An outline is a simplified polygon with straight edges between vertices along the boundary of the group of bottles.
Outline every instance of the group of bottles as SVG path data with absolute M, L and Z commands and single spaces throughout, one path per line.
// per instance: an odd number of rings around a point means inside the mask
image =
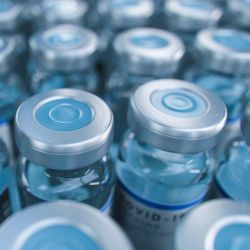
M 113 217 L 122 227 L 129 236 L 137 249 L 177 250 L 183 244 L 174 242 L 174 234 L 178 225 L 187 225 L 181 220 L 184 216 L 206 199 L 224 197 L 239 201 L 250 201 L 250 164 L 250 94 L 249 90 L 250 78 L 250 0 L 223 1 L 179 0 L 156 1 L 148 0 L 101 0 L 97 1 L 67 0 L 18 1 L 4 0 L 0 5 L 0 53 L 0 222 L 17 210 L 45 201 L 54 202 L 62 199 L 88 204 Z M 36 243 L 30 243 L 22 249 L 32 249 Z M 178 229 L 178 235 L 184 230 Z

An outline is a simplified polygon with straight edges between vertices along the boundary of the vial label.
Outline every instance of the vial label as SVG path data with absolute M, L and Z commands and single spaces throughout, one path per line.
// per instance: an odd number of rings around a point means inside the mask
M 135 246 L 139 249 L 150 250 L 154 249 L 161 250 L 174 250 L 174 232 L 178 223 L 190 209 L 202 202 L 204 196 L 196 201 L 186 205 L 172 206 L 168 206 L 157 204 L 139 197 L 133 193 L 119 181 L 117 189 L 116 198 L 117 199 L 115 211 L 115 217 L 134 242 Z
M 14 163 L 14 150 L 12 137 L 10 125 L 7 121 L 0 121 L 0 137 L 5 144 L 7 148 L 9 154 L 10 164 L 13 165 Z
M 112 215 L 112 211 L 114 195 L 114 188 L 113 188 L 107 200 L 103 206 L 100 210 L 103 214 L 110 216 Z

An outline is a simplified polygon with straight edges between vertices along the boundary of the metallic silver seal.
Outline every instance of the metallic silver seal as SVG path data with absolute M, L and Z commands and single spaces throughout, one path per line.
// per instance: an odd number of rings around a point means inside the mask
M 81 241 L 81 235 L 84 235 L 91 239 L 98 246 L 93 249 L 99 249 L 112 250 L 116 249 L 123 250 L 132 250 L 134 249 L 126 235 L 116 223 L 107 216 L 103 216 L 98 210 L 86 204 L 82 204 L 71 201 L 55 201 L 57 202 L 44 203 L 27 208 L 9 218 L 1 225 L 0 230 L 1 249 L 10 250 L 21 250 L 26 249 L 27 245 L 33 241 L 33 245 L 38 245 L 42 249 L 61 249 L 62 244 L 65 244 L 65 249 L 88 249 L 88 242 Z M 68 235 L 67 230 L 63 236 L 60 230 L 62 227 L 70 228 L 72 234 Z M 40 233 L 40 238 L 34 238 L 34 235 Z M 74 240 L 72 241 L 72 236 Z
M 150 0 L 132 0 L 134 1 L 128 0 L 103 0 L 98 2 L 97 8 L 99 13 L 103 18 L 106 22 L 110 23 L 111 27 L 115 29 L 120 29 L 131 28 L 133 27 L 147 25 L 152 17 L 154 13 L 154 1 Z
M 33 6 L 34 10 L 32 11 L 37 13 L 33 15 L 36 16 L 36 21 L 41 23 L 42 25 L 46 27 L 58 24 L 77 24 L 81 25 L 84 23 L 86 14 L 88 10 L 88 6 L 87 2 L 80 0 L 52 0 L 54 1 L 48 0 L 43 0 Z
M 211 1 L 189 0 L 169 0 L 165 2 L 165 6 L 164 10 L 166 17 L 166 21 L 171 29 L 190 32 L 194 32 L 206 27 L 216 26 L 216 25 L 222 16 L 223 13 L 222 10 Z
M 19 149 L 23 156 L 35 163 L 52 169 L 65 170 L 77 169 L 88 165 L 97 161 L 106 154 L 112 142 L 113 136 L 113 117 L 112 113 L 106 104 L 98 97 L 87 92 L 71 89 L 59 89 L 52 91 L 36 95 L 28 99 L 20 105 L 15 118 L 15 132 L 16 142 Z
M 197 56 L 196 54 L 198 60 L 202 59 L 206 67 L 215 71 L 224 73 L 233 74 L 249 74 L 250 64 L 250 34 L 241 31 L 229 29 L 224 29 L 208 28 L 210 29 L 205 29 L 199 32 L 196 37 L 195 46 L 197 49 Z
M 38 31 L 31 37 L 30 41 L 30 45 L 31 53 L 36 63 L 45 68 L 51 70 L 66 71 L 79 70 L 90 67 L 95 61 L 99 43 L 97 35 L 95 33 L 88 29 L 73 25 L 59 25 L 48 29 L 44 31 Z
M 139 140 L 164 150 L 179 153 L 190 153 L 201 152 L 211 148 L 216 145 L 220 137 L 221 132 L 225 124 L 227 116 L 226 108 L 223 102 L 216 96 L 210 92 L 190 83 L 173 79 L 164 79 L 150 82 L 139 87 L 131 98 L 128 115 L 128 121 L 131 129 Z
M 226 1 L 227 7 L 229 13 L 227 14 L 231 15 L 230 17 L 230 21 L 231 21 L 235 24 L 237 24 L 241 26 L 246 28 L 250 28 L 250 2 L 247 0 L 229 0 L 231 1 Z
M 215 243 L 217 237 L 222 230 L 235 225 L 238 226 L 240 225 L 250 227 L 250 203 L 246 202 L 235 201 L 227 199 L 219 199 L 207 202 L 199 206 L 189 213 L 180 223 L 177 228 L 175 240 L 175 249 L 178 250 L 188 250 L 186 249 L 199 250 L 203 249 L 206 250 L 218 250 L 222 249 L 217 247 Z M 232 241 L 238 246 L 246 244 L 247 242 L 241 241 L 241 234 L 240 229 L 236 229 L 233 234 L 228 236 L 223 238 L 224 242 L 227 242 L 227 237 L 229 236 Z M 249 234 L 248 236 L 248 244 L 249 246 Z M 242 249 L 237 247 L 234 249 Z
M 174 74 L 178 69 L 182 58 L 185 52 L 185 48 L 183 42 L 175 35 L 169 32 L 160 29 L 150 28 L 133 28 L 135 29 L 130 29 L 119 34 L 115 39 L 113 43 L 113 47 L 118 61 L 121 68 L 127 72 L 143 74 L 149 75 L 164 76 L 168 76 Z
M 15 3 L 12 1 L 7 0 L 3 0 L 1 1 L 0 2 L 0 28 L 1 32 L 13 32 L 17 30 L 23 22 L 24 14 L 24 5 L 21 3 Z

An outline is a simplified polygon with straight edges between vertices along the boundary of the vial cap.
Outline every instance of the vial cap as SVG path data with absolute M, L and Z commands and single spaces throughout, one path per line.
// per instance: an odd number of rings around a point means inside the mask
M 42 22 L 42 25 L 47 26 L 45 27 L 51 26 L 57 24 L 77 24 L 82 25 L 84 22 L 85 17 L 88 10 L 88 6 L 87 2 L 80 0 L 52 0 L 54 1 L 48 0 L 43 0 L 39 5 L 39 10 L 40 14 L 38 14 L 38 22 Z
M 229 0 L 231 1 L 227 1 L 227 7 L 229 14 L 232 21 L 245 28 L 250 28 L 250 1 L 248 0 Z
M 58 89 L 56 90 L 36 95 L 23 102 L 16 113 L 15 124 L 15 133 L 17 145 L 20 151 L 26 158 L 35 163 L 52 169 L 65 170 L 77 169 L 93 163 L 97 161 L 106 154 L 112 141 L 113 133 L 113 117 L 112 113 L 106 104 L 98 97 L 92 94 L 83 91 L 71 89 Z
M 11 64 L 15 61 L 16 43 L 13 37 L 7 36 L 0 36 L 0 74 L 4 74 L 12 69 Z
M 222 16 L 223 13 L 222 10 L 211 1 L 189 0 L 169 0 L 165 2 L 165 6 L 164 11 L 166 16 L 166 20 L 170 28 L 181 31 L 192 32 L 196 32 L 201 29 L 213 26 L 217 26 L 216 25 Z
M 179 153 L 190 153 L 201 152 L 211 148 L 216 145 L 220 137 L 221 132 L 225 124 L 227 113 L 224 103 L 216 96 L 210 92 L 190 83 L 178 80 L 170 79 L 163 79 L 150 82 L 139 87 L 131 98 L 128 115 L 128 121 L 131 129 L 139 140 L 163 150 Z
M 15 3 L 14 1 L 10 0 L 1 0 L 0 3 L 0 31 L 5 32 L 12 32 L 17 31 L 17 30 L 23 22 L 24 14 L 24 5 L 20 3 Z
M 129 241 L 117 224 L 108 217 L 104 216 L 96 209 L 85 204 L 82 204 L 71 201 L 55 201 L 57 202 L 44 203 L 27 208 L 18 213 L 15 214 L 3 223 L 0 228 L 0 237 L 3 249 L 30 250 L 40 250 L 44 249 L 48 250 L 61 249 L 65 250 L 80 249 L 96 250 L 105 249 L 110 250 L 114 249 L 127 250 L 132 250 L 133 248 Z M 116 241 L 112 241 L 113 237 L 115 237 Z
M 49 70 L 67 71 L 78 70 L 90 67 L 95 61 L 99 43 L 97 35 L 93 32 L 91 30 L 74 25 L 58 25 L 43 31 L 39 31 L 32 36 L 30 40 L 30 46 L 32 55 L 36 63 Z
M 176 250 L 192 249 L 193 250 L 208 249 L 219 250 L 230 249 L 230 247 L 235 247 L 235 249 L 247 249 L 249 246 L 250 220 L 250 204 L 246 202 L 242 202 L 224 199 L 215 200 L 207 202 L 199 206 L 189 213 L 182 221 L 177 228 L 175 239 Z M 194 221 L 199 221 L 199 223 L 194 225 Z
M 182 58 L 185 52 L 185 48 L 183 43 L 178 37 L 171 33 L 160 29 L 150 28 L 133 28 L 118 34 L 113 43 L 113 47 L 119 63 L 119 66 L 128 72 L 142 74 L 158 76 L 168 76 L 174 74 L 178 69 Z
M 239 73 L 244 74 L 249 74 L 250 62 L 250 34 L 241 31 L 230 29 L 224 29 L 208 28 L 210 29 L 205 29 L 199 32 L 196 37 L 195 46 L 197 49 L 197 56 L 201 56 L 204 61 L 206 67 L 215 71 L 218 72 L 230 74 L 235 74 Z
M 146 25 L 148 24 L 154 13 L 154 1 L 150 0 L 102 0 L 104 1 L 99 1 L 98 6 L 98 11 L 105 21 L 109 22 L 112 28 L 117 29 L 122 29 L 129 28 Z

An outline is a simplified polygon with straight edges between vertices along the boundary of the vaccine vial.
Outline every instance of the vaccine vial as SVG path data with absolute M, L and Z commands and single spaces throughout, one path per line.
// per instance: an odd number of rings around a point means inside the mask
M 15 120 L 15 126 L 16 144 L 21 154 L 17 169 L 17 173 L 23 208 L 24 207 L 43 201 L 54 201 L 59 199 L 74 200 L 80 202 L 87 203 L 99 209 L 105 213 L 109 213 L 111 207 L 113 195 L 114 175 L 113 163 L 110 159 L 108 152 L 110 146 L 112 142 L 113 124 L 113 117 L 112 113 L 108 107 L 101 99 L 94 95 L 83 91 L 71 89 L 58 89 L 52 91 L 36 95 L 25 101 L 18 109 Z
M 185 48 L 181 40 L 173 34 L 160 29 L 150 28 L 134 28 L 120 33 L 115 39 L 113 43 L 113 56 L 112 61 L 114 66 L 106 85 L 106 99 L 112 110 L 115 116 L 116 127 L 115 132 L 115 141 L 119 141 L 122 135 L 127 128 L 126 115 L 125 115 L 130 97 L 138 86 L 149 81 L 162 78 L 174 77 L 177 73 L 182 59 L 185 52 Z
M 172 32 L 178 36 L 183 40 L 186 47 L 186 51 L 183 62 L 181 70 L 181 76 L 194 60 L 193 56 L 194 52 L 194 42 L 196 35 L 201 29 L 209 27 L 213 27 L 217 25 L 222 16 L 223 12 L 222 10 L 215 2 L 207 0 L 202 1 L 198 0 L 165 0 L 164 13 L 163 19 L 165 20 L 165 28 Z
M 227 106 L 228 116 L 227 124 L 222 141 L 219 145 L 217 151 L 218 157 L 220 157 L 225 144 L 240 133 L 240 121 L 242 113 L 242 108 L 249 92 L 250 74 L 249 70 L 250 66 L 250 34 L 245 33 L 237 30 L 227 29 L 220 29 L 213 28 L 200 31 L 197 36 L 195 41 L 196 51 L 195 55 L 196 61 L 187 71 L 185 74 L 185 79 L 212 91 L 219 95 L 226 105 Z
M 223 13 L 222 9 L 218 6 L 215 2 L 207 0 L 202 1 L 198 0 L 167 0 L 165 2 L 164 11 L 166 24 L 166 28 L 177 35 L 182 38 L 182 39 L 188 47 L 192 46 L 196 35 L 200 30 L 205 28 L 217 26 L 218 23 Z
M 9 36 L 0 36 L 0 138 L 5 144 L 8 150 L 10 158 L 11 158 L 13 162 L 14 154 L 12 135 L 12 123 L 16 110 L 18 106 L 26 95 L 25 91 L 24 91 L 21 78 L 16 67 L 16 48 L 18 45 L 13 37 Z
M 97 7 L 98 12 L 100 16 L 100 23 L 98 29 L 98 33 L 100 37 L 101 42 L 100 43 L 101 51 L 105 51 L 108 46 L 116 34 L 126 29 L 140 26 L 144 26 L 149 25 L 154 14 L 154 1 L 150 0 L 104 0 L 98 2 Z
M 226 5 L 227 9 L 226 16 L 225 21 L 226 19 L 225 25 L 232 27 L 233 27 L 244 30 L 250 32 L 250 1 L 248 0 L 230 0 L 232 1 L 227 1 Z
M 20 209 L 20 206 L 18 193 L 16 179 L 14 175 L 14 171 L 13 166 L 10 165 L 10 158 L 8 150 L 5 144 L 1 139 L 0 142 L 0 224 L 13 213 Z
M 0 227 L 0 239 L 2 249 L 29 250 L 39 249 L 55 250 L 53 249 L 74 250 L 84 249 L 93 250 L 112 250 L 116 249 L 123 250 L 132 250 L 134 249 L 127 237 L 116 223 L 108 217 L 104 216 L 97 210 L 85 204 L 81 204 L 70 201 L 58 201 L 56 202 L 39 204 L 26 209 L 14 215 Z
M 27 41 L 26 27 L 27 25 L 25 15 L 25 4 L 19 1 L 9 0 L 0 0 L 0 35 L 11 36 L 15 41 L 17 45 L 15 48 L 15 55 L 18 61 L 21 62 L 16 65 L 16 70 L 18 70 L 18 74 L 24 79 L 26 78 L 26 73 L 25 64 L 27 60 L 27 48 L 28 50 Z
M 88 3 L 83 0 L 43 0 L 39 1 L 33 1 L 33 3 L 30 3 L 30 11 L 32 16 L 33 22 L 32 27 L 33 25 L 33 30 L 43 29 L 51 27 L 55 25 L 62 24 L 72 24 L 81 26 L 85 25 L 86 21 L 86 15 L 88 11 Z
M 216 144 L 226 121 L 226 107 L 218 97 L 203 89 L 188 82 L 172 79 L 163 79 L 147 83 L 138 88 L 131 99 L 128 114 L 128 121 L 130 128 L 121 146 L 119 159 L 116 168 L 118 183 L 115 206 L 115 217 L 134 242 L 138 250 L 145 249 L 172 250 L 174 243 L 174 230 L 181 219 L 187 212 L 201 203 L 207 194 L 214 171 L 214 160 L 211 148 Z
M 177 230 L 175 239 L 176 245 L 176 250 L 188 250 L 186 249 L 199 250 L 203 249 L 212 250 L 226 250 L 230 249 L 237 250 L 245 250 L 249 248 L 250 241 L 249 237 L 250 231 L 250 204 L 247 202 L 238 202 L 225 199 L 220 199 L 207 202 L 199 206 L 188 214 L 179 225 Z
M 88 29 L 73 25 L 58 25 L 36 33 L 31 37 L 30 42 L 31 58 L 29 63 L 30 89 L 32 93 L 44 92 L 53 89 L 67 87 L 81 89 L 91 92 L 98 93 L 98 75 L 96 69 L 96 63 L 98 48 L 98 38 L 95 33 Z
M 0 34 L 3 35 L 8 35 L 13 37 L 16 41 L 18 45 L 16 48 L 16 51 L 19 55 L 24 53 L 27 47 L 26 44 L 26 39 L 24 33 L 25 18 L 24 17 L 24 4 L 18 1 L 8 0 L 2 0 L 0 3 L 0 16 L 1 14 L 0 23 Z
M 215 181 L 217 189 L 217 197 L 224 197 L 233 199 L 237 201 L 250 201 L 250 186 L 248 180 L 249 175 L 250 149 L 250 109 L 249 104 L 244 114 L 243 118 L 241 122 L 241 135 L 233 140 L 227 144 L 225 151 L 225 156 L 221 161 L 215 176 Z

